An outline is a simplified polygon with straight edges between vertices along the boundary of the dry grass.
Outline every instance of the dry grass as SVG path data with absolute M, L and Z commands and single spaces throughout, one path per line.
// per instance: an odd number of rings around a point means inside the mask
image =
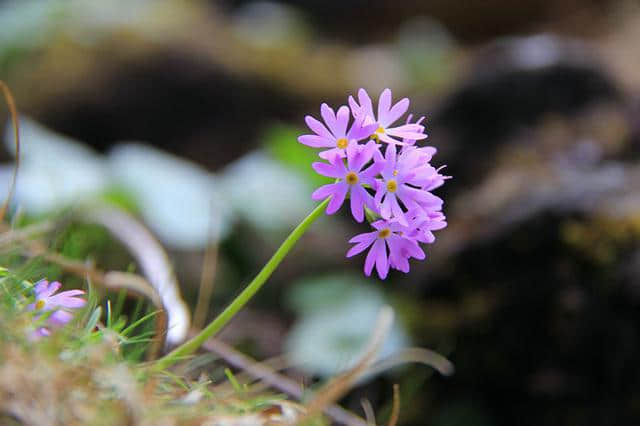
M 267 393 L 253 394 L 250 389 L 223 395 L 211 394 L 209 382 L 191 382 L 166 376 L 150 376 L 142 369 L 123 360 L 117 350 L 118 346 L 107 337 L 100 342 L 77 346 L 73 336 L 63 333 L 56 334 L 50 341 L 30 342 L 15 335 L 9 336 L 6 329 L 2 331 L 5 338 L 0 349 L 0 424 L 45 425 L 134 425 L 138 426 L 165 425 L 266 425 L 293 424 L 304 408 L 285 400 L 281 396 Z M 18 326 L 16 330 L 25 329 Z

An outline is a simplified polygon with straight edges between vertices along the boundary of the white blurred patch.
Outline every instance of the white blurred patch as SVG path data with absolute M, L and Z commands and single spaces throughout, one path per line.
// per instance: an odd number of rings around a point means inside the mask
M 50 35 L 61 31 L 73 38 L 75 42 L 86 44 L 93 43 L 121 28 L 132 28 L 137 26 L 136 30 L 140 30 L 141 23 L 150 19 L 153 9 L 159 2 L 151 0 L 111 0 L 107 1 L 85 0 L 11 0 L 0 7 L 0 48 L 10 46 L 31 48 L 47 43 Z
M 562 50 L 558 40 L 551 36 L 547 35 L 538 35 L 536 36 L 517 38 L 512 39 L 513 45 L 510 53 L 515 64 L 527 69 L 533 69 L 546 67 L 552 65 L 562 59 Z
M 314 205 L 310 197 L 312 189 L 309 183 L 302 177 L 278 163 L 263 152 L 256 151 L 246 155 L 229 165 L 223 172 L 220 178 L 225 195 L 229 200 L 234 211 L 248 221 L 256 228 L 260 230 L 269 231 L 288 229 L 296 225 L 310 212 Z
M 232 27 L 234 34 L 252 44 L 262 47 L 269 47 L 298 42 L 304 39 L 308 30 L 302 17 L 293 7 L 280 3 L 266 1 L 250 2 L 239 9 L 232 18 Z
M 103 159 L 89 148 L 70 138 L 54 133 L 31 120 L 23 117 L 20 122 L 21 150 L 21 162 L 14 200 L 32 214 L 42 214 L 63 206 L 85 200 L 105 189 L 109 180 Z M 13 165 L 4 165 L 0 174 L 1 194 L 6 195 Z M 5 143 L 10 152 L 15 153 L 12 127 L 8 124 L 5 136 Z
M 381 308 L 386 305 L 383 295 L 379 290 L 355 276 L 329 276 L 311 280 L 297 284 L 294 288 L 291 302 L 300 316 L 287 338 L 286 346 L 289 358 L 293 365 L 299 366 L 307 372 L 328 377 L 335 375 L 354 366 L 362 354 L 362 349 L 368 341 Z M 382 359 L 399 351 L 408 345 L 408 337 L 401 325 L 395 322 L 376 359 Z
M 410 19 L 403 23 L 398 31 L 396 43 L 399 48 L 405 51 L 411 51 L 413 54 L 425 57 L 435 57 L 440 58 L 455 47 L 455 44 L 452 37 L 445 27 L 439 22 L 430 17 L 418 16 Z
M 380 46 L 370 46 L 353 50 L 352 54 L 345 58 L 345 64 L 350 84 L 349 85 L 353 87 L 364 87 L 378 93 L 387 87 L 392 87 L 399 92 L 406 87 L 409 79 L 407 72 L 403 64 L 388 46 L 378 45 Z
M 228 233 L 230 214 L 227 203 L 220 190 L 220 183 L 212 174 L 192 163 L 149 146 L 136 143 L 129 143 L 115 147 L 109 154 L 108 161 L 111 173 L 116 182 L 130 190 L 139 202 L 144 220 L 161 239 L 172 247 L 186 249 L 200 249 L 206 247 L 209 242 L 221 239 Z
M 38 45 L 45 41 L 48 33 L 53 27 L 53 22 L 55 15 L 55 11 L 60 7 L 60 2 L 55 0 L 46 1 L 42 0 L 10 0 L 1 4 L 0 9 L 0 49 L 6 47 L 15 47 L 30 48 Z
M 87 44 L 95 43 L 105 36 L 111 35 L 114 31 L 124 28 L 134 28 L 138 30 L 142 23 L 151 18 L 154 1 L 148 0 L 112 0 L 106 1 L 84 0 L 65 0 L 65 10 L 68 20 L 62 29 L 74 38 L 76 42 Z

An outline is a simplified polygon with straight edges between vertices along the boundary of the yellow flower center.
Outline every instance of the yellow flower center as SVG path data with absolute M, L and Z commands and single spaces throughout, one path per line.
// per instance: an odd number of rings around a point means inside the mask
M 395 179 L 392 179 L 388 181 L 386 185 L 388 191 L 394 193 L 397 189 L 397 183 Z
M 397 176 L 398 175 L 398 171 L 396 170 L 393 171 L 393 176 Z
M 346 149 L 348 145 L 348 140 L 345 138 L 341 138 L 336 141 L 336 146 L 341 149 Z
M 384 128 L 380 126 L 370 137 L 370 139 L 374 140 L 376 143 L 380 143 L 379 140 L 379 134 L 381 134 L 385 133 L 385 132 Z
M 379 231 L 378 236 L 379 238 L 383 238 L 383 239 L 388 237 L 391 233 L 392 232 L 388 229 L 384 229 Z
M 358 177 L 356 173 L 351 171 L 352 172 L 347 173 L 345 179 L 348 184 L 353 185 L 357 183 L 358 183 Z
M 40 299 L 36 301 L 35 306 L 35 310 L 40 310 L 44 308 L 46 304 L 45 300 L 41 299 Z

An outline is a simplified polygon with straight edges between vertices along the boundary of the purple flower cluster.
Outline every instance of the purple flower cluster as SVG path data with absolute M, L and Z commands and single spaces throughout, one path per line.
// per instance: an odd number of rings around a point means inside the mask
M 320 186 L 312 195 L 313 200 L 322 200 L 331 197 L 326 212 L 332 214 L 339 210 L 348 197 L 352 215 L 356 221 L 362 222 L 366 216 L 374 231 L 357 235 L 349 241 L 356 244 L 346 253 L 348 258 L 369 249 L 363 268 L 368 277 L 375 266 L 380 278 L 385 279 L 390 267 L 408 273 L 410 258 L 425 259 L 425 254 L 419 243 L 431 244 L 436 240 L 433 231 L 446 227 L 446 219 L 442 212 L 443 201 L 431 193 L 448 179 L 429 163 L 437 149 L 427 146 L 417 146 L 416 142 L 427 138 L 422 123 L 424 116 L 413 123 L 411 114 L 404 124 L 395 124 L 409 109 L 409 99 L 405 98 L 393 104 L 391 90 L 385 89 L 380 95 L 376 112 L 370 97 L 364 89 L 359 89 L 357 100 L 350 95 L 348 105 L 342 106 L 336 112 L 326 104 L 322 104 L 320 112 L 324 123 L 311 116 L 306 116 L 305 121 L 313 133 L 298 137 L 301 144 L 323 149 L 318 155 L 327 162 L 315 162 L 312 166 L 319 174 L 336 179 L 335 183 Z
M 60 289 L 61 285 L 58 281 L 50 283 L 46 280 L 41 280 L 34 286 L 35 296 L 35 302 L 27 306 L 27 309 L 36 312 L 38 317 L 46 312 L 51 312 L 46 321 L 48 326 L 53 328 L 62 326 L 66 324 L 73 318 L 73 314 L 68 310 L 79 308 L 85 305 L 87 301 L 80 297 L 85 292 L 81 290 L 70 290 L 55 294 Z M 35 338 L 49 336 L 51 332 L 49 327 L 40 327 L 34 333 Z

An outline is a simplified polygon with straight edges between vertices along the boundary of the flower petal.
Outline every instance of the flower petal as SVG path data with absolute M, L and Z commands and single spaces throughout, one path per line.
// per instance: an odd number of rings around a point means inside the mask
M 349 108 L 346 106 L 341 106 L 337 112 L 336 130 L 337 130 L 335 134 L 336 138 L 340 138 L 346 136 L 347 132 L 347 128 L 349 121 L 350 116 L 351 116 Z
M 69 308 L 78 308 L 83 306 L 87 303 L 84 299 L 74 296 L 83 295 L 85 291 L 77 290 L 69 290 L 56 295 L 49 298 L 49 304 L 53 306 L 57 306 Z
M 361 178 L 366 179 L 373 180 L 384 168 L 386 162 L 383 158 L 382 160 L 375 160 L 373 164 L 361 172 Z M 365 182 L 373 187 L 375 186 L 370 182 Z
M 397 200 L 397 197 L 395 197 L 390 201 L 391 209 L 394 218 L 397 219 L 400 224 L 404 226 L 408 226 L 408 223 L 405 217 L 404 213 Z
M 380 205 L 380 215 L 385 219 L 390 219 L 392 215 L 391 200 L 395 199 L 395 195 L 387 192 L 383 201 Z
M 344 149 L 337 148 L 333 148 L 328 150 L 320 152 L 319 155 L 320 158 L 330 161 L 334 159 L 336 156 L 340 158 L 345 158 L 346 154 Z
M 385 128 L 386 133 L 390 136 L 409 139 L 414 140 L 420 140 L 425 139 L 429 136 L 422 132 L 423 129 L 422 126 L 417 126 L 414 124 L 406 124 L 408 125 L 403 125 L 393 128 Z
M 48 289 L 49 283 L 47 280 L 42 279 L 35 284 L 34 289 L 36 295 L 40 295 Z
M 408 145 L 406 143 L 398 140 L 391 137 L 391 132 L 385 132 L 387 133 L 382 133 L 378 135 L 380 140 L 390 145 L 395 145 L 404 146 Z
M 371 242 L 367 243 L 359 243 L 350 248 L 346 255 L 347 258 L 349 258 L 359 254 L 366 249 L 371 245 Z
M 409 253 L 412 257 L 421 260 L 425 259 L 426 255 L 422 249 L 415 241 L 411 241 L 407 240 L 407 245 Z
M 321 114 L 325 123 L 331 132 L 333 136 L 337 138 L 338 133 L 339 135 L 337 119 L 334 110 L 325 103 L 321 104 Z
M 380 244 L 381 240 L 377 239 L 369 251 L 365 260 L 364 270 L 366 276 L 370 276 L 378 255 L 378 251 L 380 250 Z
M 335 178 L 343 178 L 344 174 L 337 168 L 334 165 L 321 162 L 312 162 L 312 167 L 315 171 L 321 175 L 328 177 Z
M 348 103 L 352 113 L 355 119 L 360 119 L 364 122 L 364 114 L 362 114 L 362 109 L 353 96 L 350 95 L 348 98 Z
M 375 116 L 373 110 L 372 103 L 371 99 L 367 93 L 364 89 L 360 88 L 358 91 L 358 100 L 359 98 L 361 112 L 366 116 L 370 117 L 374 121 L 376 121 Z
M 390 255 L 390 263 L 392 267 L 405 273 L 409 271 L 409 267 L 408 256 L 404 247 L 405 245 L 405 239 L 396 235 L 392 235 L 387 239 L 387 243 L 389 247 Z
M 41 327 L 39 328 L 33 332 L 32 338 L 35 340 L 36 340 L 43 337 L 47 337 L 51 335 L 51 332 L 47 328 Z
M 334 137 L 325 126 L 325 125 L 310 115 L 305 116 L 305 121 L 308 127 L 319 136 L 329 139 L 334 139 Z
M 388 115 L 391 105 L 391 101 L 392 95 L 390 89 L 385 88 L 380 95 L 378 103 L 378 114 L 377 118 L 381 126 L 385 127 L 385 123 L 387 120 Z
M 323 200 L 330 196 L 334 194 L 336 190 L 337 183 L 333 183 L 331 184 L 327 184 L 320 187 L 313 192 L 311 197 L 312 199 L 317 201 L 319 200 Z
M 385 155 L 385 159 L 386 163 L 381 173 L 386 179 L 390 179 L 394 178 L 393 173 L 396 167 L 396 153 L 397 153 L 395 145 L 389 144 L 386 149 Z
M 54 312 L 49 317 L 47 321 L 52 325 L 61 326 L 66 324 L 70 322 L 73 317 L 74 316 L 70 313 L 62 310 L 58 310 Z
M 326 210 L 327 214 L 332 214 L 336 212 L 342 205 L 345 199 L 348 190 L 348 186 L 345 182 L 340 182 L 335 184 L 335 191 L 328 206 Z
M 50 283 L 48 288 L 45 291 L 38 295 L 41 298 L 47 298 L 60 289 L 62 283 L 55 281 L 51 283 Z
M 378 239 L 374 244 L 374 248 L 376 245 L 380 245 L 377 251 L 376 264 L 376 269 L 380 278 L 385 279 L 388 273 L 389 267 L 387 255 L 386 245 L 384 240 Z
M 359 243 L 368 242 L 368 244 L 371 244 L 375 238 L 376 238 L 378 233 L 377 231 L 372 231 L 374 232 L 371 232 L 359 234 L 353 237 L 349 240 L 349 243 Z
M 316 148 L 323 147 L 335 147 L 335 141 L 322 136 L 314 135 L 303 135 L 298 137 L 298 141 L 303 144 L 312 147 Z
M 363 222 L 364 218 L 364 195 L 361 193 L 366 191 L 358 185 L 352 185 L 350 193 L 350 205 L 352 214 L 354 218 L 357 222 Z
M 385 121 L 380 120 L 382 125 L 385 127 L 388 127 L 396 121 L 408 110 L 410 102 L 408 98 L 403 98 L 394 105 L 386 115 Z
M 352 139 L 358 141 L 368 138 L 374 133 L 378 126 L 377 123 L 371 123 L 367 125 L 364 124 L 364 116 L 358 116 L 355 120 L 347 134 L 347 138 L 351 140 Z

